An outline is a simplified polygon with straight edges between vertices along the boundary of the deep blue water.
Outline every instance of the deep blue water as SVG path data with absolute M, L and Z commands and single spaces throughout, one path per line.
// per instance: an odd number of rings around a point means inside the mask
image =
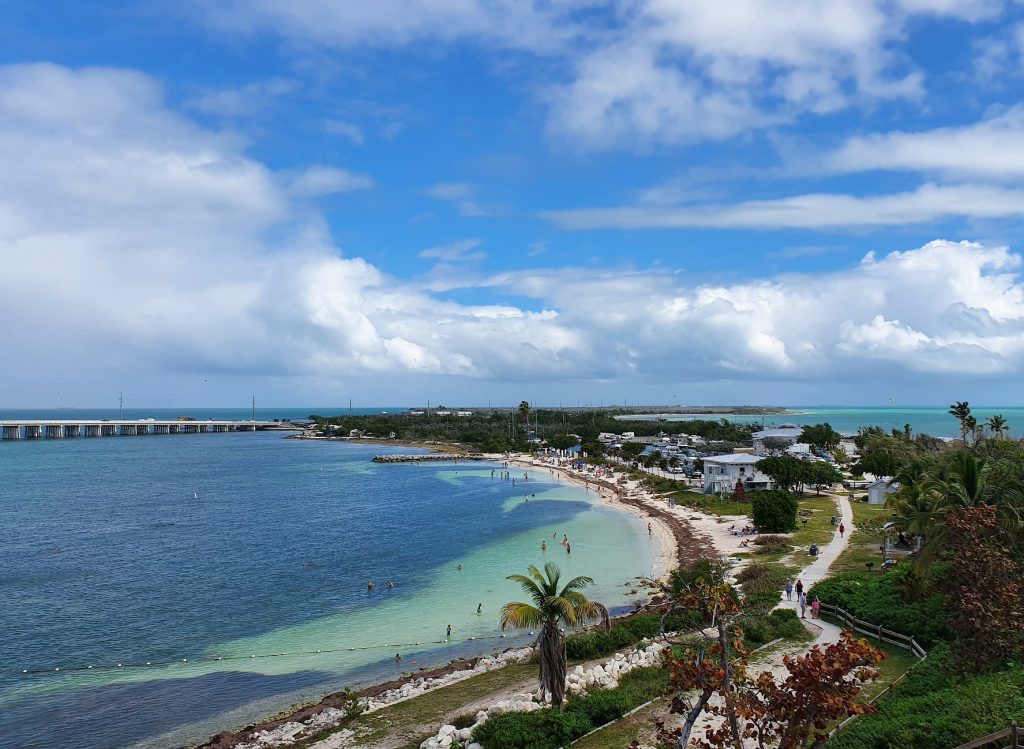
M 551 556 L 570 574 L 592 574 L 598 581 L 594 596 L 615 606 L 627 602 L 622 582 L 648 570 L 654 552 L 638 520 L 594 504 L 585 493 L 538 474 L 516 484 L 490 476 L 490 464 L 379 465 L 368 461 L 376 453 L 409 449 L 283 439 L 276 433 L 210 434 L 0 442 L 0 630 L 4 656 L 0 668 L 0 747 L 21 749 L 75 746 L 83 749 L 178 746 L 354 682 L 374 681 L 398 675 L 391 657 L 399 642 L 408 664 L 434 665 L 459 655 L 487 651 L 511 640 L 467 641 L 497 635 L 497 608 L 517 593 L 502 577 Z M 539 540 L 564 531 L 575 540 L 570 558 L 557 547 L 541 554 Z M 369 649 L 318 655 L 303 654 L 346 645 Z M 453 625 L 453 642 L 440 644 L 447 623 Z M 21 674 L 22 669 L 49 669 L 47 674 Z M 383 589 L 386 577 L 396 580 L 395 590 Z M 378 589 L 368 594 L 365 581 L 375 580 Z

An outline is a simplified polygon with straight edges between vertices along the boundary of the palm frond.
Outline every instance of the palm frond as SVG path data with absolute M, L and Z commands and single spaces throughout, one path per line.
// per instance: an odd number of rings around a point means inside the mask
M 543 614 L 541 610 L 529 604 L 520 602 L 511 602 L 502 606 L 500 624 L 502 630 L 513 628 L 535 628 L 540 627 L 544 620 Z

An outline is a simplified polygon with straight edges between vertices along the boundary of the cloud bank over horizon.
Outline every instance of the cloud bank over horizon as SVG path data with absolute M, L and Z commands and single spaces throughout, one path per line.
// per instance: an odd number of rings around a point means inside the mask
M 117 38 L 83 65 L 67 38 L 31 34 L 46 19 L 15 18 L 11 60 L 0 72 L 0 295 L 9 314 L 0 342 L 15 364 L 0 373 L 0 406 L 97 403 L 126 388 L 140 401 L 212 404 L 257 390 L 265 402 L 301 403 L 350 398 L 384 404 L 424 400 L 615 399 L 691 402 L 845 403 L 1011 397 L 1024 367 L 1024 104 L 1024 21 L 1016 6 L 997 0 L 887 0 L 735 4 L 644 1 L 395 0 L 359 5 L 312 0 L 210 4 L 196 0 L 169 15 L 139 17 L 140 42 Z M 945 66 L 934 65 L 928 50 L 934 36 L 951 51 Z M 181 40 L 193 41 L 194 66 L 175 65 Z
M 252 371 L 283 379 L 352 384 L 424 376 L 512 383 L 603 382 L 663 383 L 673 389 L 715 380 L 837 382 L 878 375 L 964 374 L 982 379 L 1014 375 L 1024 365 L 1024 285 L 1020 277 L 1022 256 L 1006 247 L 937 240 L 915 249 L 869 253 L 858 264 L 823 273 L 788 273 L 761 279 L 719 283 L 659 268 L 531 268 L 491 274 L 477 270 L 438 289 L 436 278 L 401 278 L 365 258 L 346 256 L 328 235 L 313 198 L 324 189 L 367 189 L 373 184 L 314 164 L 297 176 L 274 171 L 254 158 L 229 134 L 200 126 L 168 108 L 157 81 L 125 70 L 30 65 L 0 69 L 0 154 L 9 168 L 0 179 L 0 294 L 9 308 L 23 311 L 21 322 L 0 332 L 0 346 L 45 370 L 71 359 L 82 378 L 100 378 L 110 365 L 140 371 L 153 366 L 179 375 L 241 377 Z M 478 239 L 422 250 L 421 256 L 454 262 L 472 255 Z M 524 302 L 473 304 L 454 299 L 465 288 Z M 20 387 L 8 381 L 4 391 L 17 399 Z

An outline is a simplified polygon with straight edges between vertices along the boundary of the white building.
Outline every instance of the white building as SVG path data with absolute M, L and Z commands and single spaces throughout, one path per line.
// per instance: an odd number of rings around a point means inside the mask
M 888 496 L 894 493 L 900 488 L 900 484 L 892 480 L 891 477 L 883 477 L 872 483 L 868 488 L 868 503 L 871 504 L 881 505 L 885 504 Z
M 788 448 L 796 444 L 800 435 L 803 431 L 801 427 L 785 425 L 777 428 L 767 429 L 757 432 L 752 435 L 755 454 L 762 456 L 766 455 L 770 452 L 764 447 L 764 441 L 769 438 L 782 440 L 786 441 Z
M 756 463 L 762 458 L 755 455 L 735 453 L 704 458 L 704 492 L 708 494 L 725 492 L 734 493 L 737 482 L 741 482 L 746 491 L 775 488 L 772 479 L 755 468 Z

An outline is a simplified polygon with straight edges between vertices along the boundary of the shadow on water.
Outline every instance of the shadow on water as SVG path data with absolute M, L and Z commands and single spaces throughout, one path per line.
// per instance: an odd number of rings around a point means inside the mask
M 191 679 L 159 680 L 150 682 L 104 686 L 53 697 L 48 710 L 60 715 L 60 721 L 43 720 L 39 703 L 7 706 L 0 716 L 0 749 L 51 749 L 55 747 L 72 746 L 82 749 L 107 749 L 126 746 L 130 743 L 178 727 L 197 723 L 239 706 L 239 695 L 245 695 L 247 702 L 283 694 L 322 683 L 328 675 L 313 671 L 272 677 L 244 672 L 222 672 Z

